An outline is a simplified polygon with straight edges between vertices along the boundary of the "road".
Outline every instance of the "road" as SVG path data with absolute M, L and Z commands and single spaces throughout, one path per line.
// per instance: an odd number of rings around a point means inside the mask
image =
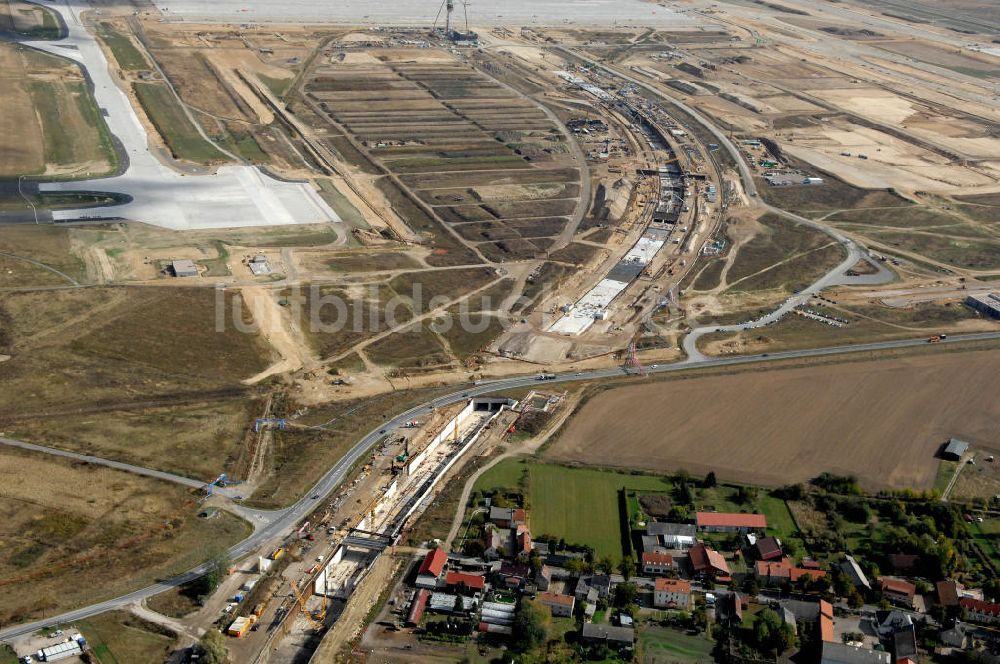
M 706 334 L 717 332 L 735 332 L 740 330 L 761 328 L 777 322 L 796 308 L 807 303 L 812 298 L 826 288 L 841 285 L 876 285 L 890 282 L 895 277 L 884 265 L 872 259 L 864 249 L 838 230 L 800 216 L 760 203 L 764 208 L 798 223 L 812 227 L 830 236 L 845 248 L 847 255 L 843 261 L 808 287 L 791 296 L 775 310 L 755 320 L 743 323 L 730 325 L 709 325 L 695 328 L 682 340 L 688 363 L 706 359 L 697 347 L 698 340 Z M 846 273 L 861 260 L 877 269 L 877 273 L 865 275 L 850 275 Z
M 203 488 L 208 484 L 204 481 L 190 478 L 166 472 L 102 458 L 34 444 L 5 437 L 0 437 L 0 444 L 8 446 L 70 459 L 91 464 L 104 466 L 131 473 L 145 476 L 194 488 Z
M 403 412 L 361 438 L 341 460 L 301 499 L 290 508 L 273 514 L 273 520 L 257 529 L 252 535 L 229 550 L 232 559 L 237 560 L 255 551 L 268 541 L 289 534 L 319 501 L 313 495 L 324 497 L 333 492 L 347 477 L 355 463 L 366 456 L 387 431 L 403 426 L 407 422 L 427 415 L 435 409 L 464 401 L 469 398 L 526 387 L 616 378 L 634 374 L 618 367 L 579 372 L 559 374 L 553 379 L 542 382 L 531 376 L 486 381 L 437 398 Z M 647 370 L 651 375 L 705 368 L 732 366 L 792 359 L 834 356 L 854 353 L 927 346 L 926 337 L 921 338 L 772 353 L 761 355 L 709 358 L 659 366 Z M 194 579 L 207 571 L 207 565 L 201 565 L 184 574 L 125 595 L 42 620 L 6 628 L 0 632 L 0 639 L 8 639 L 28 634 L 51 624 L 72 622 L 138 602 Z M 954 345 L 973 341 L 1000 340 L 1000 332 L 952 336 L 940 342 L 942 346 Z

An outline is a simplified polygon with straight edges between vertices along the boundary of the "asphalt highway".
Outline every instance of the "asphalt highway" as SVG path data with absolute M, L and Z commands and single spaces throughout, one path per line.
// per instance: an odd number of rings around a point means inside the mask
M 360 439 L 352 448 L 302 499 L 286 510 L 273 513 L 270 522 L 256 530 L 251 536 L 231 548 L 230 555 L 235 560 L 252 553 L 270 540 L 287 535 L 306 517 L 319 502 L 314 495 L 324 498 L 335 491 L 346 478 L 354 464 L 371 452 L 371 448 L 388 432 L 441 407 L 461 402 L 473 397 L 487 395 L 519 388 L 633 376 L 636 381 L 644 378 L 633 370 L 611 368 L 558 374 L 551 380 L 539 380 L 535 375 L 485 381 L 478 385 L 471 385 L 412 408 L 385 422 Z M 704 368 L 732 366 L 792 359 L 832 356 L 855 353 L 924 346 L 928 343 L 926 336 L 921 338 L 743 356 L 698 359 L 647 368 L 648 374 L 660 374 Z M 9 639 L 31 633 L 48 625 L 69 623 L 138 602 L 194 579 L 208 571 L 206 565 L 201 565 L 179 576 L 130 593 L 40 621 L 9 627 L 0 632 L 0 639 Z M 941 341 L 939 345 L 952 345 L 975 341 L 1000 339 L 1000 332 L 952 336 Z

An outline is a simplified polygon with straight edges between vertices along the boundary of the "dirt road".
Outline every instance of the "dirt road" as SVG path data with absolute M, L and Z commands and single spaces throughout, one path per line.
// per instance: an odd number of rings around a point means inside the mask
M 294 371 L 306 365 L 310 360 L 305 341 L 296 338 L 292 331 L 292 323 L 274 298 L 270 290 L 259 287 L 246 287 L 241 290 L 244 300 L 262 334 L 281 358 L 278 361 L 254 376 L 243 381 L 244 384 L 253 385 L 271 376 Z

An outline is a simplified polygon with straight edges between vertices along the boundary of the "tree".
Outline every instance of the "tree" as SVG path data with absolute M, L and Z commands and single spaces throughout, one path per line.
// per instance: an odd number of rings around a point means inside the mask
M 610 574 L 614 571 L 615 567 L 613 559 L 609 555 L 605 555 L 600 558 L 596 564 L 597 569 L 598 569 L 605 574 Z
M 984 594 L 994 602 L 1000 602 L 1000 578 L 993 578 L 985 583 L 983 588 Z
M 534 601 L 522 598 L 514 615 L 512 649 L 516 652 L 524 653 L 532 650 L 546 641 L 548 636 L 546 611 Z
M 636 569 L 635 562 L 631 556 L 624 556 L 619 564 L 618 568 L 621 574 L 627 582 L 634 574 Z
M 735 497 L 736 501 L 741 504 L 750 504 L 756 500 L 758 493 L 756 487 L 740 486 Z
M 208 630 L 200 640 L 199 644 L 202 654 L 201 661 L 205 664 L 225 664 L 228 660 L 228 652 L 223 635 L 217 630 Z
M 714 471 L 710 471 L 706 476 L 702 484 L 702 487 L 707 488 L 714 488 L 717 484 L 717 480 L 716 475 Z
M 678 522 L 682 523 L 688 521 L 690 518 L 690 512 L 688 508 L 682 505 L 673 505 L 668 514 L 668 519 L 673 522 Z
M 228 575 L 231 564 L 231 559 L 227 550 L 223 548 L 217 548 L 212 555 L 207 563 L 207 571 L 199 581 L 199 590 L 202 597 L 208 596 L 218 588 L 224 578 Z
M 638 589 L 635 583 L 627 582 L 616 585 L 614 590 L 613 605 L 618 608 L 624 608 L 631 604 L 635 604 L 638 594 Z
M 761 650 L 783 652 L 794 644 L 794 633 L 790 625 L 783 622 L 774 610 L 766 607 L 755 616 L 753 626 L 755 642 Z

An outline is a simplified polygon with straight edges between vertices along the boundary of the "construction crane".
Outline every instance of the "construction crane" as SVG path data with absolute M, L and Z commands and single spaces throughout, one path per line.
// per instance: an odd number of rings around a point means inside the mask
M 305 612 L 305 606 L 308 598 L 308 594 L 304 594 L 300 592 L 295 583 L 290 582 L 290 586 L 294 594 L 295 598 L 294 604 L 300 611 Z M 319 612 L 308 614 L 310 618 L 320 623 L 325 618 L 326 608 L 326 595 L 324 592 L 322 610 L 323 618 L 316 619 Z
M 627 369 L 635 369 L 641 376 L 645 376 L 649 373 L 646 368 L 639 360 L 637 354 L 637 343 L 643 332 L 644 326 L 640 325 L 627 347 L 626 352 L 626 356 L 624 366 Z
M 325 621 L 327 609 L 327 605 L 328 597 L 326 588 L 324 588 L 324 592 L 322 595 L 322 603 L 320 608 L 311 615 L 314 621 L 321 624 Z M 325 570 L 324 575 L 327 573 Z
M 455 4 L 454 0 L 443 0 L 435 19 L 432 29 L 433 34 L 437 31 L 437 25 L 443 9 L 445 13 L 444 37 L 448 39 L 452 39 L 456 36 L 455 31 L 452 25 L 452 14 L 455 8 Z M 465 35 L 469 35 L 468 12 L 468 1 L 462 1 L 465 18 Z

